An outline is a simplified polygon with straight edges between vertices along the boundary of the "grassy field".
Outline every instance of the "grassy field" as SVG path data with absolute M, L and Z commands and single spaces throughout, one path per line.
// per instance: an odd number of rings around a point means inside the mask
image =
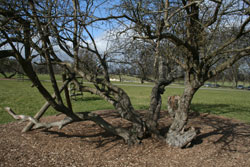
M 192 105 L 192 109 L 199 112 L 215 114 L 222 115 L 228 117 L 237 119 L 246 122 L 250 123 L 250 91 L 246 91 L 227 89 L 222 89 L 218 88 L 214 89 L 212 88 L 210 89 L 202 89 L 198 91 L 193 100 Z M 40 108 L 45 102 L 39 93 L 36 88 L 31 88 L 31 82 L 27 81 L 5 80 L 0 80 L 0 123 L 6 123 L 14 120 L 4 111 L 4 107 L 8 106 L 12 108 L 15 112 L 21 114 L 34 115 Z M 149 105 L 151 87 L 150 83 L 143 86 L 132 83 L 126 83 L 126 85 L 123 84 L 119 85 L 122 88 L 128 93 L 135 108 L 139 110 L 144 109 L 148 109 Z M 112 105 L 111 105 L 100 98 L 94 95 L 89 94 L 85 93 L 83 98 L 80 98 L 76 101 L 72 101 L 75 112 L 84 111 L 88 111 L 108 109 L 113 109 Z M 183 88 L 177 88 L 173 85 L 168 87 L 163 97 L 163 110 L 166 110 L 167 106 L 167 97 L 170 95 L 179 95 L 183 92 Z M 46 114 L 48 115 L 57 114 L 51 107 Z M 44 82 L 44 85 L 52 92 L 51 86 L 49 82 Z M 46 79 L 46 76 L 40 76 L 45 79 Z

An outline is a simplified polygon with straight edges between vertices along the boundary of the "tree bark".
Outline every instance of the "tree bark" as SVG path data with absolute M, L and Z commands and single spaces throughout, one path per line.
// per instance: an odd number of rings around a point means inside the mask
M 170 72 L 169 68 L 167 66 L 170 64 L 167 64 L 166 55 L 163 55 L 163 53 L 160 53 L 160 39 L 158 39 L 156 47 L 155 58 L 155 67 L 158 74 L 159 75 L 155 76 L 156 80 L 155 85 L 152 89 L 151 93 L 150 106 L 147 114 L 146 123 L 149 132 L 161 138 L 161 136 L 158 129 L 158 121 L 160 116 L 160 112 L 162 103 L 162 99 L 161 95 L 165 92 L 165 87 L 171 83 L 174 79 L 174 78 Z
M 66 117 L 62 120 L 54 122 L 48 123 L 44 123 L 40 122 L 36 119 L 30 116 L 24 115 L 17 115 L 11 108 L 7 107 L 5 107 L 5 109 L 14 119 L 24 121 L 30 121 L 35 125 L 34 128 L 36 129 L 40 128 L 44 128 L 49 129 L 53 127 L 57 127 L 60 129 L 65 126 L 73 122 L 83 121 L 88 120 L 90 120 L 94 122 L 101 127 L 110 132 L 118 136 L 122 137 L 125 141 L 125 142 L 129 144 L 134 144 L 132 143 L 131 142 L 131 133 L 127 130 L 123 128 L 117 127 L 119 128 L 114 127 L 98 115 L 94 113 L 89 112 L 77 113 L 76 113 L 80 120 L 73 120 L 72 118 L 68 117 Z
M 178 107 L 174 107 L 172 112 L 174 112 L 174 114 L 172 113 L 174 119 L 172 124 L 167 134 L 166 141 L 169 145 L 176 147 L 180 147 L 180 148 L 184 147 L 189 143 L 195 138 L 197 134 L 194 128 L 192 127 L 188 129 L 186 129 L 186 125 L 188 120 L 188 115 L 190 104 L 194 94 L 195 94 L 196 90 L 189 85 L 187 84 L 185 88 L 184 92 L 180 99 L 178 101 Z M 171 104 L 168 105 L 171 106 Z
M 15 57 L 15 52 L 12 50 L 1 50 L 0 53 L 0 59 L 10 57 Z
M 132 126 L 130 130 L 129 129 L 130 136 L 129 134 L 129 139 L 125 139 L 127 142 L 131 144 L 140 143 L 141 139 L 145 136 L 146 128 L 145 122 L 144 121 L 141 117 L 134 109 L 129 97 L 124 90 L 104 80 L 101 83 L 105 85 L 108 89 L 109 90 L 105 90 L 84 86 L 84 87 L 79 84 L 75 79 L 74 81 L 81 91 L 88 92 L 95 94 L 103 98 L 108 102 L 113 105 L 118 112 L 122 118 L 132 122 Z M 81 73 L 78 74 L 82 75 Z
M 164 84 L 160 82 L 156 82 L 155 86 L 152 89 L 151 94 L 150 105 L 146 118 L 146 124 L 150 134 L 156 135 L 157 138 L 161 137 L 158 128 L 158 120 L 160 116 L 160 112 L 162 103 L 162 99 L 161 96 L 164 92 L 164 89 L 167 84 Z
M 71 102 L 68 88 L 68 85 L 66 85 L 64 91 L 66 101 L 68 108 L 72 111 L 73 111 Z M 66 78 L 66 74 L 64 74 L 66 73 L 62 74 L 62 81 L 65 82 Z M 61 91 L 60 89 L 59 91 Z

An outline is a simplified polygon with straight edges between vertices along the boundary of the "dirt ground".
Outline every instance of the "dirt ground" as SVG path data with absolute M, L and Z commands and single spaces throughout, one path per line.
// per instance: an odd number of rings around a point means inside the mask
M 17 166 L 44 166 L 48 167 L 63 166 L 98 166 L 102 167 L 107 166 L 111 167 L 126 166 L 160 167 L 169 166 L 179 167 L 189 166 L 203 166 L 207 167 L 216 166 L 223 166 L 227 167 L 234 166 L 241 167 L 246 166 L 250 167 L 250 124 L 245 124 L 234 120 L 212 115 L 200 114 L 193 114 L 189 122 L 189 126 L 191 125 L 200 128 L 200 133 L 189 148 L 183 149 L 169 147 L 168 145 L 163 142 L 157 141 L 151 138 L 145 139 L 140 145 L 130 146 L 124 144 L 123 140 L 112 135 L 106 132 L 92 122 L 88 121 L 72 124 L 67 126 L 60 130 L 53 128 L 49 130 L 36 130 L 26 133 L 20 133 L 26 123 L 20 123 L 16 122 L 0 125 L 0 167 Z M 103 116 L 107 120 L 114 125 L 118 125 L 125 124 L 125 126 L 130 126 L 127 122 L 118 117 L 117 113 L 113 111 L 98 111 L 97 113 Z M 159 121 L 162 132 L 166 131 L 170 121 L 163 110 L 162 115 L 163 118 Z M 44 121 L 51 121 L 57 119 L 61 119 L 62 117 L 51 116 L 41 119 Z

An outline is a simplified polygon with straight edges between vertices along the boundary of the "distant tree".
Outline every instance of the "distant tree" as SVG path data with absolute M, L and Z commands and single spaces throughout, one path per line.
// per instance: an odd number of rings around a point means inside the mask
M 10 78 L 14 77 L 17 73 L 23 73 L 21 68 L 20 67 L 18 63 L 15 59 L 11 58 L 0 58 L 0 74 L 2 74 L 4 78 Z
M 113 41 L 115 46 L 113 50 L 119 50 L 118 54 L 111 59 L 110 62 L 122 65 L 126 65 L 128 69 L 132 72 L 134 76 L 138 76 L 139 79 L 140 77 L 141 83 L 144 83 L 144 81 L 153 81 L 152 78 L 154 74 L 154 67 L 153 69 L 154 63 L 154 48 L 150 45 L 143 41 L 134 40 L 126 34 L 126 38 L 119 39 L 119 36 L 117 40 Z
M 238 85 L 238 83 L 240 79 L 239 77 L 240 73 L 239 68 L 240 64 L 239 63 L 235 63 L 230 69 L 232 83 L 234 83 L 232 85 L 235 89 Z

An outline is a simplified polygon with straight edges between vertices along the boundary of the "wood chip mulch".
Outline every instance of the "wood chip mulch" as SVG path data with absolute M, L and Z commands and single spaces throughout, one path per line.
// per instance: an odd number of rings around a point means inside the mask
M 0 167 L 17 166 L 31 166 L 56 167 L 67 166 L 71 167 L 75 166 L 114 167 L 138 166 L 147 167 L 163 167 L 168 166 L 179 167 L 203 166 L 205 167 L 218 166 L 228 167 L 233 166 L 241 167 L 250 167 L 250 124 L 245 124 L 238 121 L 217 116 L 205 114 L 194 114 L 191 118 L 188 125 L 200 128 L 200 133 L 189 148 L 183 149 L 169 147 L 168 145 L 163 142 L 150 138 L 143 140 L 141 144 L 133 146 L 126 145 L 123 140 L 108 133 L 92 122 L 88 121 L 72 124 L 67 126 L 60 130 L 54 128 L 47 130 L 34 130 L 27 133 L 20 133 L 26 123 L 14 122 L 0 125 Z M 119 118 L 115 111 L 98 111 L 99 114 L 112 124 L 118 126 L 120 125 L 129 126 L 129 123 Z M 163 117 L 159 122 L 162 131 L 166 131 L 171 121 L 167 117 L 164 111 L 162 113 Z M 42 119 L 42 121 L 50 121 L 63 118 L 63 116 L 50 116 Z

